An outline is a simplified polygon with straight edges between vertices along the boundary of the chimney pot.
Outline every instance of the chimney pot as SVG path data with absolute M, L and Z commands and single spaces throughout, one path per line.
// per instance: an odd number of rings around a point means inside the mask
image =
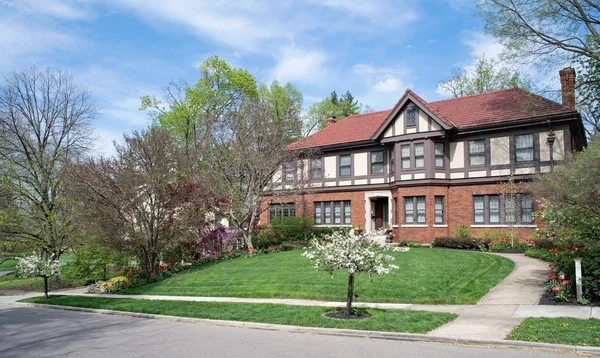
M 575 70 L 569 67 L 559 71 L 561 85 L 562 99 L 562 105 L 567 108 L 575 110 L 575 76 L 576 78 Z
M 336 117 L 334 116 L 325 120 L 325 126 L 326 128 L 336 123 Z

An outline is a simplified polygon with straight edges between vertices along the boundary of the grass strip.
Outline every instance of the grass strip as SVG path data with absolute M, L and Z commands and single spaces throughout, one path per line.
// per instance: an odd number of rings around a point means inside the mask
M 336 301 L 345 301 L 348 276 L 343 272 L 336 272 L 332 278 L 328 273 L 315 271 L 311 262 L 302 256 L 303 249 L 285 252 L 220 262 L 184 272 L 163 281 L 124 291 L 124 294 L 170 295 L 218 297 L 291 298 Z M 513 261 L 500 256 L 474 252 L 434 249 L 412 249 L 406 253 L 392 253 L 397 259 L 393 262 L 401 268 L 387 275 L 370 279 L 365 275 L 358 275 L 355 284 L 355 291 L 364 302 L 376 302 L 438 304 L 474 304 L 513 270 L 514 265 Z
M 293 306 L 289 305 L 244 303 L 209 302 L 166 301 L 135 299 L 107 298 L 72 296 L 51 296 L 48 300 L 41 298 L 33 298 L 21 300 L 20 302 L 35 303 L 90 308 L 163 315 L 196 318 L 291 325 L 299 326 L 379 331 L 414 333 L 426 333 L 456 318 L 456 314 L 416 311 L 368 309 L 364 310 L 372 317 L 356 320 L 339 320 L 322 317 L 325 313 L 336 309 L 327 307 Z
M 600 346 L 600 320 L 595 319 L 557 318 L 527 318 L 514 328 L 506 339 L 511 340 L 552 343 L 585 346 Z

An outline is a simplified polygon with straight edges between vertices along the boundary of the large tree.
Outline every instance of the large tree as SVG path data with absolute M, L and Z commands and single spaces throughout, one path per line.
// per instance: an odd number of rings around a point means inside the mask
M 483 0 L 479 5 L 479 12 L 485 21 L 485 29 L 506 47 L 504 54 L 507 59 L 529 63 L 533 61 L 552 70 L 558 67 L 574 66 L 578 73 L 577 81 L 579 106 L 584 110 L 583 120 L 591 135 L 599 128 L 600 119 L 597 114 L 600 100 L 600 5 L 597 0 Z
M 266 106 L 271 109 L 272 113 L 273 119 L 277 121 L 296 121 L 299 125 L 302 121 L 301 116 L 303 101 L 303 96 L 301 92 L 288 82 L 285 86 L 281 86 L 278 81 L 274 81 L 268 86 L 263 84 L 258 88 L 260 101 Z M 301 126 L 288 126 L 293 131 L 284 135 L 291 141 L 302 139 Z
M 450 78 L 443 80 L 439 83 L 439 88 L 445 93 L 455 98 L 509 88 L 517 86 L 525 89 L 530 90 L 532 86 L 530 80 L 518 72 L 504 67 L 500 67 L 497 61 L 480 56 L 476 61 L 472 68 L 455 68 Z
M 135 132 L 130 136 L 125 136 L 124 144 L 116 145 L 116 157 L 89 158 L 72 166 L 69 171 L 69 195 L 78 203 L 77 208 L 79 220 L 88 231 L 96 233 L 100 240 L 110 247 L 136 256 L 147 273 L 155 269 L 161 254 L 168 248 L 183 240 L 196 238 L 203 227 L 205 215 L 211 207 L 212 201 L 208 185 L 199 178 L 184 175 L 190 159 L 167 131 L 154 128 L 148 132 Z
M 42 256 L 58 258 L 69 246 L 75 230 L 72 219 L 72 209 L 64 195 L 63 175 L 67 162 L 83 154 L 86 150 L 90 141 L 90 121 L 96 117 L 97 111 L 95 103 L 87 90 L 76 83 L 69 73 L 31 68 L 21 72 L 9 73 L 0 87 L 0 170 L 4 191 L 10 193 L 13 203 L 0 209 L 0 236 L 4 240 L 18 241 L 20 245 L 25 245 L 39 250 Z
M 293 179 L 286 184 L 292 191 L 301 186 L 298 174 L 297 162 L 307 153 L 300 150 L 292 151 L 285 149 L 290 142 L 290 133 L 296 133 L 302 124 L 294 117 L 292 108 L 283 109 L 280 116 L 275 116 L 272 107 L 260 101 L 247 100 L 243 103 L 237 111 L 227 113 L 219 123 L 212 137 L 211 145 L 204 157 L 204 162 L 209 171 L 207 175 L 212 175 L 212 182 L 218 192 L 227 199 L 227 204 L 223 211 L 231 223 L 239 228 L 247 247 L 252 248 L 252 237 L 255 227 L 258 223 L 260 213 L 266 209 L 262 204 L 270 189 L 273 189 L 273 179 L 282 166 L 290 165 Z M 272 195 L 268 195 L 272 199 L 276 198 Z
M 325 128 L 325 119 L 334 117 L 338 119 L 344 118 L 350 115 L 354 115 L 362 113 L 367 113 L 372 111 L 370 107 L 364 106 L 354 99 L 353 95 L 348 90 L 343 96 L 338 96 L 336 91 L 333 91 L 330 96 L 325 98 L 320 101 L 313 104 L 307 109 L 304 127 L 305 136 L 317 130 Z

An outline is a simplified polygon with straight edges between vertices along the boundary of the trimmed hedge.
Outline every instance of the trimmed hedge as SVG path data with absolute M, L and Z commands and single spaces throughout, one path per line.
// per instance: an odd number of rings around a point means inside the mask
M 331 234 L 335 231 L 340 231 L 349 232 L 350 227 L 314 227 L 314 219 L 306 217 L 289 217 L 281 219 L 274 219 L 265 227 L 260 230 L 253 241 L 253 245 L 257 248 L 266 248 L 270 246 L 293 242 L 302 242 L 306 243 L 315 237 L 321 238 Z
M 471 238 L 461 238 L 445 237 L 441 237 L 433 240 L 431 245 L 434 247 L 450 248 L 454 249 L 475 250 L 479 250 L 479 240 Z

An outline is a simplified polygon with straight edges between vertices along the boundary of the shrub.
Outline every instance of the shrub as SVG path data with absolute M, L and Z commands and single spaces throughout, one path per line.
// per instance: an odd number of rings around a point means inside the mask
M 273 245 L 278 245 L 291 242 L 302 242 L 306 243 L 314 238 L 322 238 L 331 235 L 335 232 L 341 232 L 347 235 L 351 228 L 347 227 L 314 227 L 314 219 L 305 217 L 290 217 L 286 218 L 273 220 L 259 232 L 253 241 L 255 248 L 266 248 Z
M 551 250 L 556 255 L 553 260 L 555 272 L 563 271 L 567 279 L 572 281 L 575 280 L 575 270 L 574 259 L 581 256 L 582 270 L 582 277 L 583 293 L 585 297 L 594 301 L 600 301 L 600 247 L 594 247 L 592 248 L 566 248 L 562 250 Z M 574 285 L 571 285 L 571 289 L 574 290 Z
M 70 281 L 75 285 L 83 285 L 100 280 L 105 280 L 111 275 L 110 268 L 113 266 L 124 266 L 125 259 L 123 255 L 112 254 L 108 251 L 97 249 L 82 249 L 75 252 L 73 261 L 65 265 L 62 274 L 63 278 Z
M 462 222 L 460 222 L 458 226 L 455 229 L 453 233 L 456 238 L 461 239 L 470 239 L 472 236 L 470 230 L 468 226 Z
M 553 261 L 555 257 L 553 253 L 546 249 L 530 248 L 525 251 L 525 255 L 531 257 L 543 260 L 549 262 L 553 262 Z
M 401 246 L 406 246 L 414 248 L 422 247 L 422 244 L 418 242 L 414 241 L 410 241 L 402 240 L 404 241 L 400 241 L 398 245 Z
M 506 239 L 510 237 L 510 233 L 508 231 L 502 230 L 492 229 L 486 228 L 482 233 L 480 236 L 484 241 L 494 241 L 499 242 L 504 239 L 506 242 Z M 514 240 L 518 242 L 518 239 L 516 235 L 515 234 Z
M 440 247 L 456 249 L 476 250 L 479 249 L 479 243 L 477 239 L 469 238 L 459 238 L 441 237 L 433 240 L 432 245 L 434 247 Z

